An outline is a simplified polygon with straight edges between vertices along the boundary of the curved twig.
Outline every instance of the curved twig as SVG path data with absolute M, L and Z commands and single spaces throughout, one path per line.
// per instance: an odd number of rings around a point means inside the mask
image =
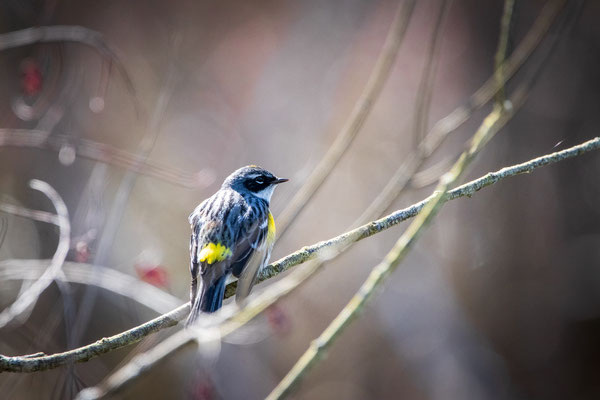
M 70 25 L 56 25 L 48 26 L 32 27 L 20 30 L 0 34 L 0 51 L 23 46 L 39 43 L 62 42 L 71 42 L 80 43 L 94 48 L 102 56 L 115 63 L 127 86 L 130 93 L 135 93 L 132 81 L 126 71 L 116 54 L 116 52 L 107 45 L 101 33 L 82 26 Z
M 43 193 L 48 197 L 54 206 L 56 211 L 57 224 L 59 228 L 59 243 L 49 266 L 39 279 L 35 281 L 32 285 L 22 292 L 12 305 L 3 310 L 0 314 L 0 328 L 5 326 L 16 317 L 24 312 L 35 304 L 40 294 L 56 279 L 61 277 L 62 273 L 61 268 L 70 247 L 70 227 L 67 208 L 61 197 L 58 194 L 48 183 L 38 180 L 30 180 L 30 187 Z

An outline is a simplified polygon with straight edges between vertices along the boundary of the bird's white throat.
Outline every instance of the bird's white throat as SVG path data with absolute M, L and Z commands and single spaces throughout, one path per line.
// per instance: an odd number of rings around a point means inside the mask
M 256 196 L 260 198 L 266 200 L 264 201 L 270 202 L 271 197 L 273 193 L 275 186 L 276 185 L 272 185 L 256 193 Z

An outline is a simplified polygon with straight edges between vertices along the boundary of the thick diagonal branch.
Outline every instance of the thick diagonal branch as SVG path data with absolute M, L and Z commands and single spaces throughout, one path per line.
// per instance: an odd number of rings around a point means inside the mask
M 102 354 L 137 342 L 143 337 L 159 330 L 175 325 L 187 316 L 190 305 L 186 303 L 178 308 L 151 321 L 114 336 L 102 339 L 87 346 L 61 353 L 36 357 L 9 357 L 0 355 L 0 371 L 15 372 L 31 372 L 54 368 L 73 362 L 83 362 Z M 345 247 L 350 243 L 372 236 L 417 215 L 433 198 L 435 194 L 404 209 L 396 211 L 385 217 L 330 239 L 301 249 L 269 265 L 259 279 L 262 282 L 304 262 L 322 257 Z M 537 158 L 490 173 L 456 188 L 445 194 L 448 200 L 471 196 L 481 189 L 513 176 L 531 172 L 538 168 L 581 155 L 588 152 L 600 149 L 600 136 L 582 144 Z M 235 282 L 228 286 L 228 294 L 235 293 Z

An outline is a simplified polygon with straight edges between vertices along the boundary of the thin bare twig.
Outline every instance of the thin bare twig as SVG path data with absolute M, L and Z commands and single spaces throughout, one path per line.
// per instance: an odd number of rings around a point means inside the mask
M 6 203 L 0 203 L 0 212 L 2 212 L 38 221 L 53 224 L 58 226 L 59 220 L 58 215 L 49 212 L 34 210 Z
M 457 108 L 445 117 L 438 121 L 419 144 L 417 151 L 410 153 L 404 160 L 378 195 L 353 224 L 353 226 L 360 225 L 381 215 L 403 191 L 414 175 L 422 166 L 427 158 L 440 146 L 447 136 L 465 123 L 477 109 L 488 103 L 512 76 L 518 71 L 534 52 L 565 5 L 565 0 L 555 0 L 546 4 L 538 17 L 525 37 L 507 60 L 498 64 L 493 75 L 472 95 L 467 103 Z M 498 75 L 495 71 L 501 71 L 503 75 Z
M 123 297 L 137 302 L 159 314 L 167 313 L 182 303 L 180 299 L 156 287 L 137 278 L 111 268 L 101 267 L 95 270 L 91 269 L 90 264 L 71 262 L 66 261 L 63 265 L 64 281 L 77 284 L 95 286 Z M 24 280 L 33 281 L 38 279 L 51 261 L 49 260 L 32 259 L 26 260 L 9 259 L 0 262 L 0 282 L 5 282 L 11 280 Z
M 65 136 L 55 135 L 48 137 L 48 132 L 44 130 L 20 129 L 0 129 L 0 146 L 21 147 L 29 147 L 58 152 L 66 145 L 72 145 L 77 156 L 105 163 L 136 172 L 140 174 L 156 178 L 187 188 L 200 188 L 207 185 L 200 182 L 197 174 L 188 172 L 150 161 L 143 157 L 109 145 L 82 138 L 73 139 Z
M 430 41 L 428 51 L 415 102 L 415 110 L 412 123 L 412 130 L 418 144 L 422 140 L 428 128 L 428 122 L 429 112 L 433 95 L 433 90 L 437 69 L 439 62 L 439 57 L 446 18 L 452 4 L 452 0 L 443 0 Z
M 352 112 L 343 127 L 330 147 L 301 188 L 296 193 L 287 206 L 278 217 L 278 233 L 281 238 L 293 221 L 320 187 L 344 154 L 360 130 L 378 97 L 389 75 L 406 32 L 415 4 L 415 0 L 403 0 L 399 6 L 382 49 L 364 89 L 357 101 Z
M 5 236 L 6 238 L 6 233 L 8 229 L 8 221 L 6 217 L 7 216 L 0 216 L 0 248 L 1 248 L 4 242 Z M 0 207 L 1 209 L 1 204 Z
M 507 60 L 503 63 L 501 68 L 503 76 L 502 83 L 504 83 L 519 70 L 537 47 L 554 21 L 566 4 L 566 0 L 556 0 L 546 3 L 533 25 L 525 37 Z M 492 99 L 499 89 L 497 78 L 495 74 L 487 80 L 484 85 L 471 96 L 467 104 L 457 108 L 445 117 L 439 120 L 430 131 L 428 135 L 428 139 L 423 145 L 423 150 L 425 154 L 429 154 L 437 148 L 440 141 L 450 132 L 456 129 L 466 122 L 472 113 Z
M 30 180 L 30 187 L 43 193 L 49 198 L 55 208 L 57 221 L 56 222 L 59 228 L 59 243 L 49 266 L 39 279 L 35 281 L 32 285 L 22 292 L 12 305 L 3 310 L 0 314 L 0 328 L 5 326 L 16 317 L 20 315 L 35 304 L 40 294 L 56 279 L 60 279 L 62 274 L 61 268 L 70 247 L 70 227 L 67 208 L 62 199 L 54 189 L 48 183 L 38 180 Z
M 265 280 L 298 265 L 311 260 L 327 257 L 338 249 L 345 247 L 349 241 L 358 241 L 381 232 L 417 215 L 437 195 L 436 193 L 421 201 L 364 226 L 325 241 L 306 247 L 279 260 L 269 266 L 269 272 L 261 277 L 261 281 Z M 453 189 L 446 194 L 447 201 L 463 197 L 470 197 L 480 190 L 496 183 L 506 178 L 531 172 L 538 168 L 578 156 L 588 152 L 600 149 L 600 136 L 583 143 L 561 151 L 538 157 L 523 163 L 503 168 L 495 172 L 491 172 L 479 178 Z M 57 367 L 70 362 L 79 362 L 88 360 L 95 355 L 85 353 L 85 346 L 71 351 L 68 357 L 63 353 L 47 356 L 39 360 L 34 357 L 24 360 L 23 356 L 10 357 L 0 356 L 0 371 L 15 372 L 29 372 Z M 152 321 L 134 328 L 128 331 L 137 338 L 140 331 L 151 333 L 168 326 L 172 326 L 186 317 L 189 310 L 189 302 L 168 313 Z M 97 355 L 134 343 L 126 340 L 119 341 L 120 347 L 112 347 L 105 351 L 101 341 L 96 342 L 98 347 L 94 347 Z M 148 324 L 155 325 L 160 328 L 148 331 Z M 115 346 L 114 342 L 108 341 L 105 346 Z M 57 360 L 52 358 L 59 355 Z
M 497 84 L 499 88 L 498 92 L 496 94 L 496 103 L 500 105 L 505 101 L 505 88 L 504 67 L 503 65 L 506 58 L 506 54 L 508 50 L 508 44 L 510 36 L 510 27 L 512 22 L 512 18 L 515 0 L 505 0 L 504 4 L 503 13 L 501 20 L 501 26 L 497 51 L 495 55 L 495 76 Z

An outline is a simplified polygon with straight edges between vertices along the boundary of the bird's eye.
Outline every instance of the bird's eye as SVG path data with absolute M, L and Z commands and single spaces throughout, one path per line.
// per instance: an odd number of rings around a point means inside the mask
M 257 177 L 255 180 L 256 183 L 259 184 L 263 184 L 264 182 L 264 178 L 262 177 Z

